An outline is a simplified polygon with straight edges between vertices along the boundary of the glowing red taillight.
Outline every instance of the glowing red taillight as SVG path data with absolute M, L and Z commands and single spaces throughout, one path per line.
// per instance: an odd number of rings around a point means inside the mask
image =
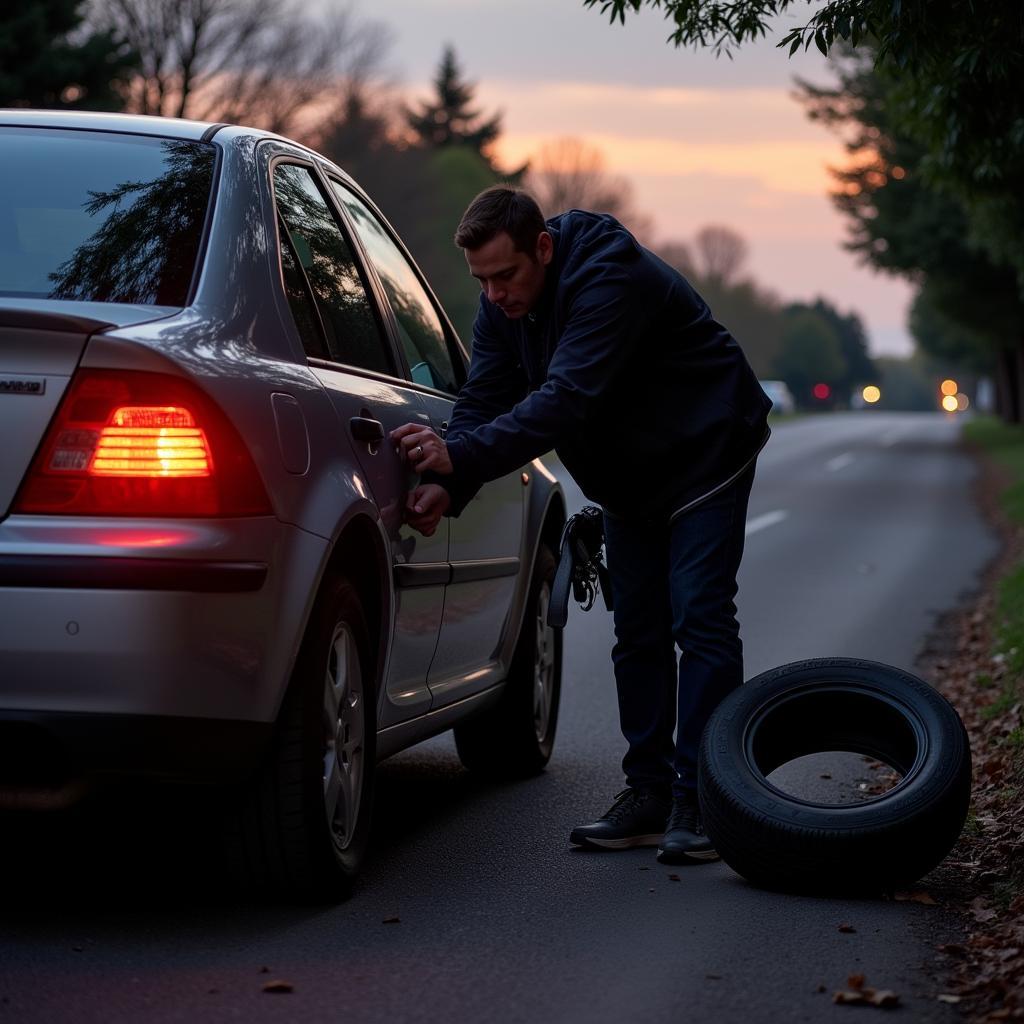
M 75 375 L 15 501 L 13 512 L 37 514 L 163 516 L 221 516 L 270 514 L 269 501 L 250 454 L 223 412 L 198 388 L 186 380 L 166 375 L 129 371 L 81 370 Z
M 190 410 L 175 406 L 165 407 L 120 407 L 112 413 L 110 425 L 103 427 L 87 470 L 91 475 L 173 477 L 202 477 L 212 475 L 212 464 L 207 439 L 202 429 L 197 426 Z

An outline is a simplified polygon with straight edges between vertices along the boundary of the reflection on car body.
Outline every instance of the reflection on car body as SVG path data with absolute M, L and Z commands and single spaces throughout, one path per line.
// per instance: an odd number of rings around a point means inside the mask
M 0 458 L 0 733 L 8 804 L 64 804 L 87 783 L 114 776 L 210 784 L 231 793 L 220 841 L 240 873 L 258 883 L 325 897 L 346 892 L 366 852 L 376 761 L 452 726 L 465 763 L 494 775 L 540 770 L 552 752 L 560 683 L 560 640 L 542 622 L 565 505 L 559 486 L 540 462 L 485 486 L 461 516 L 424 538 L 401 523 L 405 494 L 416 481 L 385 438 L 394 426 L 419 421 L 442 433 L 466 369 L 465 352 L 423 277 L 370 199 L 338 168 L 306 148 L 262 131 L 155 118 L 6 110 L 0 118 L 0 423 L 6 442 Z

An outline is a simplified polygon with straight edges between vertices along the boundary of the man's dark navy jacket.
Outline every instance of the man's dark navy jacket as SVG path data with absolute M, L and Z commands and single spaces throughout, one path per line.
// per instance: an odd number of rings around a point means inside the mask
M 617 516 L 664 519 L 691 506 L 749 466 L 768 436 L 766 417 L 771 405 L 732 335 L 713 318 L 705 302 L 679 273 L 640 245 L 613 217 L 573 210 L 547 221 L 555 246 L 541 298 L 528 316 L 512 320 L 481 294 L 469 378 L 458 396 L 446 438 L 455 476 L 440 479 L 452 492 L 451 514 L 457 514 L 481 483 L 506 475 L 553 448 L 587 497 Z

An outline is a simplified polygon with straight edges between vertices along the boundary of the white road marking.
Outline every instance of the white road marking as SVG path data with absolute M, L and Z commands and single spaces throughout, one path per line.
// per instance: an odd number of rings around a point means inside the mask
M 843 453 L 827 461 L 825 465 L 829 471 L 837 471 L 842 469 L 854 461 L 854 456 L 850 453 Z
M 784 510 L 776 510 L 764 514 L 747 521 L 745 528 L 745 535 L 748 536 L 782 521 L 788 517 L 788 511 Z

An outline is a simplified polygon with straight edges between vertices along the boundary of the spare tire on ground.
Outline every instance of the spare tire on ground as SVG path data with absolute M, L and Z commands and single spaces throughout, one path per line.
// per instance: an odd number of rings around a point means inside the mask
M 826 895 L 879 892 L 910 884 L 938 864 L 952 848 L 966 820 L 970 796 L 971 766 L 968 739 L 961 720 L 951 704 L 924 681 L 897 668 L 858 659 L 830 658 L 790 663 L 757 676 L 727 697 L 714 712 L 703 735 L 699 763 L 699 792 L 707 831 L 724 861 L 751 882 L 772 889 Z M 890 765 L 902 777 L 890 790 L 854 803 L 819 803 L 788 795 L 767 778 L 778 767 L 802 756 L 832 751 L 851 751 Z

